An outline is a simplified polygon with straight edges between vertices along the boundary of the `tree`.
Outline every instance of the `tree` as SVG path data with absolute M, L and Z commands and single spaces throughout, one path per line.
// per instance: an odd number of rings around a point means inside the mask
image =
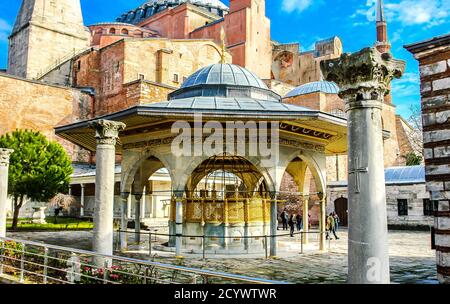
M 423 158 L 421 155 L 418 155 L 413 152 L 410 152 L 405 156 L 406 160 L 406 166 L 417 166 L 422 164 Z
M 55 142 L 49 142 L 45 136 L 38 132 L 26 130 L 17 130 L 0 137 L 0 148 L 9 148 L 14 150 L 10 158 L 8 191 L 13 200 L 13 219 L 12 230 L 17 229 L 19 211 L 23 204 L 25 198 L 35 201 L 42 202 L 47 202 L 59 193 L 68 191 L 70 177 L 73 172 L 70 159 L 63 147 L 59 144 Z
M 54 223 L 57 224 L 57 217 L 60 211 L 64 210 L 68 211 L 72 207 L 82 207 L 80 206 L 82 205 L 77 203 L 75 198 L 71 195 L 60 193 L 53 197 L 49 203 L 49 207 L 53 207 L 55 210 Z

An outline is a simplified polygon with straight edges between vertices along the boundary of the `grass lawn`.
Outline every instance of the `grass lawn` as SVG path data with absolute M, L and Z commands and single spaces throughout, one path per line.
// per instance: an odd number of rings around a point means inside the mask
M 93 229 L 93 223 L 88 220 L 84 219 L 73 218 L 69 218 L 57 217 L 57 224 L 54 224 L 54 217 L 47 217 L 46 220 L 47 224 L 34 224 L 31 219 L 20 219 L 18 224 L 17 231 L 34 231 L 32 230 L 40 231 L 44 231 L 51 230 L 49 231 L 68 230 L 89 230 Z M 12 219 L 7 219 L 7 229 L 11 229 L 12 223 Z

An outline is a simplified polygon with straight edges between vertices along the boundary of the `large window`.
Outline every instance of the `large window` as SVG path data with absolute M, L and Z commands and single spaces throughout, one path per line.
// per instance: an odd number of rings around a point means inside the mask
M 398 199 L 398 216 L 408 216 L 408 201 L 405 199 Z
M 423 202 L 423 212 L 424 216 L 432 216 L 433 214 L 433 202 L 429 199 L 424 199 Z

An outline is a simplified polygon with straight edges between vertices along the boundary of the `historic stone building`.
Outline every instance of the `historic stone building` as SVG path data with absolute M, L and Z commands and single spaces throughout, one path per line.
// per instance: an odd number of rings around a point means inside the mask
M 3 91 L 1 115 L 8 115 L 12 104 L 19 120 L 1 120 L 0 133 L 26 127 L 41 131 L 54 139 L 53 127 L 63 124 L 113 113 L 130 107 L 163 101 L 183 84 L 187 77 L 203 67 L 219 62 L 223 53 L 225 62 L 233 63 L 246 68 L 255 74 L 273 91 L 284 97 L 283 102 L 305 107 L 327 113 L 339 118 L 345 117 L 344 103 L 337 95 L 339 88 L 334 84 L 323 81 L 320 70 L 320 61 L 340 57 L 343 52 L 343 44 L 339 36 L 317 42 L 313 51 L 300 52 L 300 44 L 280 44 L 273 41 L 270 32 L 270 21 L 266 16 L 264 0 L 231 0 L 229 7 L 217 0 L 167 0 L 163 1 L 149 0 L 137 8 L 123 14 L 115 20 L 84 26 L 79 0 L 50 1 L 38 0 L 23 0 L 10 40 L 8 75 L 0 73 L 0 85 Z M 405 120 L 395 114 L 395 107 L 388 97 L 383 107 L 383 117 L 385 165 L 391 167 L 405 164 L 402 156 L 411 150 L 411 128 Z M 335 154 L 327 157 L 327 182 L 345 181 L 347 174 L 347 158 L 345 154 Z M 92 166 L 95 161 L 95 155 L 61 139 L 57 138 L 71 153 L 75 162 L 87 162 Z M 377 47 L 386 51 L 389 45 L 381 0 L 377 20 Z M 312 173 L 307 170 L 304 188 L 313 194 L 318 192 Z M 319 198 L 312 198 L 310 204 L 313 224 L 319 221 Z M 283 181 L 282 192 L 290 193 L 294 182 L 290 175 L 286 174 Z M 81 194 L 80 183 L 75 182 L 74 195 Z M 23 98 L 19 100 L 13 98 L 20 89 Z M 222 40 L 227 50 L 222 52 Z M 335 203 L 329 199 L 328 205 Z M 30 116 L 31 112 L 40 114 Z

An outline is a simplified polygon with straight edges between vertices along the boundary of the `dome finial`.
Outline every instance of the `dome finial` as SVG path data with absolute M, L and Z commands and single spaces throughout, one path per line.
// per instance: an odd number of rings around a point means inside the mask
M 226 52 L 226 48 L 225 43 L 226 39 L 226 35 L 223 25 L 221 28 L 220 38 L 222 43 L 221 48 L 221 55 L 220 53 L 221 58 L 220 62 L 221 64 L 225 64 L 226 62 L 225 54 Z

